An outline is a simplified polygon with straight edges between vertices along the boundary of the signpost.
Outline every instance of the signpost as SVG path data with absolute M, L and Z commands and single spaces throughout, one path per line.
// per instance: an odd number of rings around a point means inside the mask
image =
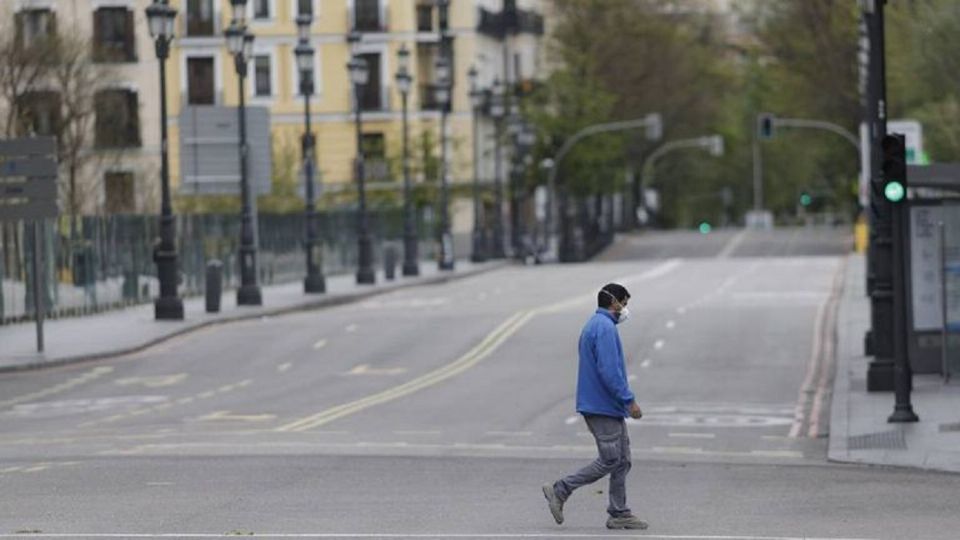
M 41 137 L 0 141 L 0 221 L 30 221 L 33 236 L 32 279 L 35 316 L 37 328 L 37 349 L 42 353 L 44 349 L 43 325 L 44 303 L 42 296 L 42 281 L 41 262 L 42 244 L 41 225 L 43 219 L 56 217 L 59 213 L 57 202 L 57 176 L 56 143 L 53 137 Z

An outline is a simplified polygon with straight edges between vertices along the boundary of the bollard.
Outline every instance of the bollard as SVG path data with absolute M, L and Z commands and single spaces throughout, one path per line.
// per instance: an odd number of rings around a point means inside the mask
M 384 260 L 385 276 L 387 280 L 393 280 L 395 277 L 395 270 L 397 258 L 397 248 L 391 244 L 384 247 Z
M 209 261 L 206 266 L 206 282 L 205 289 L 206 311 L 209 313 L 216 313 L 220 311 L 221 298 L 222 292 L 222 280 L 223 266 L 221 261 L 214 259 Z

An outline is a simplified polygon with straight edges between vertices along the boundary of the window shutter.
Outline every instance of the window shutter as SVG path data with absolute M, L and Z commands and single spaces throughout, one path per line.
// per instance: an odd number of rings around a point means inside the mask
M 125 14 L 126 15 L 125 28 L 125 60 L 132 62 L 136 62 L 135 35 L 134 14 L 132 10 L 127 10 Z
M 133 91 L 128 91 L 126 95 L 127 99 L 128 120 L 129 138 L 129 145 L 138 147 L 141 146 L 141 138 L 139 120 L 139 115 L 138 94 Z
M 93 12 L 93 39 L 92 43 L 93 49 L 93 59 L 96 61 L 100 61 L 104 60 L 102 38 L 103 40 L 103 29 L 102 27 L 103 9 Z

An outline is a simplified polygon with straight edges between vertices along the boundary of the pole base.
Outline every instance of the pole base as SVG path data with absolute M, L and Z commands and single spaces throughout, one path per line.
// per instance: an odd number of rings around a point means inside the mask
M 914 412 L 911 404 L 904 405 L 897 405 L 892 415 L 888 419 L 888 423 L 909 423 L 918 422 L 919 418 Z
M 864 355 L 870 357 L 874 356 L 875 353 L 874 348 L 874 343 L 872 330 L 868 330 L 864 336 Z
M 867 388 L 868 392 L 890 392 L 894 391 L 894 365 L 892 361 L 888 359 L 879 359 L 870 362 L 867 374 Z
M 452 271 L 455 269 L 455 265 L 454 261 L 441 261 L 439 264 L 439 269 L 443 271 Z
M 161 297 L 155 300 L 155 320 L 184 320 L 184 307 L 182 301 L 179 297 Z
M 406 277 L 415 277 L 420 275 L 419 267 L 417 263 L 404 263 L 402 270 L 402 275 Z
M 471 256 L 471 262 L 476 263 L 482 263 L 487 261 L 486 257 L 484 254 L 475 252 Z
M 257 285 L 246 285 L 240 287 L 237 292 L 237 305 L 259 306 L 262 305 L 262 297 L 260 287 Z
M 326 293 L 325 277 L 321 274 L 314 275 L 309 275 L 304 278 L 304 292 L 312 294 Z
M 356 283 L 363 285 L 372 285 L 376 283 L 376 278 L 375 273 L 372 268 L 360 268 L 356 275 Z

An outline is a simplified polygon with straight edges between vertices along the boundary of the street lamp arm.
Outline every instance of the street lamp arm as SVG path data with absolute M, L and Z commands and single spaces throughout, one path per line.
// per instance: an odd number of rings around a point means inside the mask
M 645 159 L 641 167 L 641 179 L 644 180 L 650 178 L 649 173 L 657 159 L 672 151 L 687 148 L 694 148 L 701 147 L 710 149 L 713 143 L 715 136 L 703 136 L 701 137 L 682 139 L 667 142 L 657 148 Z
M 649 116 L 644 118 L 625 121 L 606 123 L 589 126 L 577 132 L 563 144 L 553 160 L 553 165 L 550 170 L 550 183 L 553 184 L 563 159 L 572 149 L 578 142 L 590 136 L 602 133 L 631 130 L 646 127 L 651 123 L 653 117 Z
M 839 125 L 829 122 L 817 120 L 781 118 L 773 118 L 774 126 L 781 127 L 811 129 L 818 129 L 832 132 L 844 138 L 854 146 L 859 153 L 860 148 L 860 144 L 857 137 Z

